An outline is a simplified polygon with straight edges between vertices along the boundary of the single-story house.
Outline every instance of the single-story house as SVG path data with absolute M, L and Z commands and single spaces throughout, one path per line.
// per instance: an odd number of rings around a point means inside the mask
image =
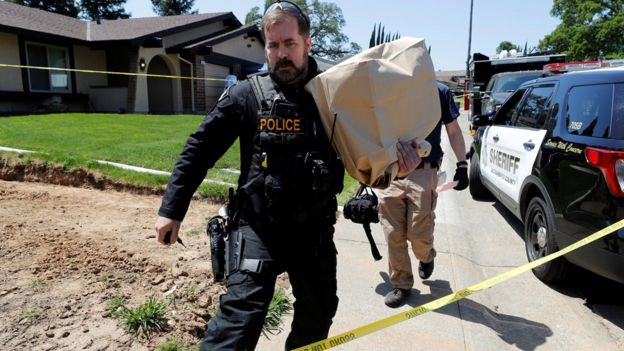
M 1 1 L 0 3 L 0 114 L 33 112 L 47 101 L 57 101 L 68 111 L 147 113 L 203 113 L 210 109 L 224 90 L 226 76 L 232 75 L 240 79 L 260 69 L 264 63 L 263 39 L 256 25 L 242 25 L 232 12 L 114 20 L 86 21 Z M 81 72 L 78 70 L 136 73 L 208 78 L 212 80 L 195 80 Z M 79 71 L 60 71 L 7 67 L 1 64 L 75 69 Z
M 441 81 L 446 81 L 458 83 L 458 84 L 463 83 L 463 79 L 464 81 L 466 77 L 466 71 L 464 70 L 449 70 L 445 71 L 439 70 L 435 72 L 436 78 L 437 79 Z

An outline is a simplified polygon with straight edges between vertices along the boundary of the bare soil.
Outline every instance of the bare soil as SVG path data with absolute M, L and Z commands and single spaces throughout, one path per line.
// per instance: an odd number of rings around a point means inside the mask
M 153 226 L 161 198 L 157 195 L 141 195 L 127 191 L 151 193 L 144 189 L 130 189 L 96 180 L 88 181 L 89 175 L 72 179 L 51 170 L 36 176 L 36 170 L 8 170 L 4 167 L 3 179 L 40 181 L 102 189 L 90 189 L 40 183 L 0 180 L 0 345 L 7 350 L 152 350 L 169 338 L 178 337 L 189 343 L 197 342 L 224 287 L 212 281 L 209 247 L 205 231 L 206 220 L 216 213 L 220 205 L 200 200 L 193 201 L 182 227 L 181 236 L 188 248 L 179 245 L 165 246 L 156 242 Z M 152 334 L 149 339 L 136 337 L 121 328 L 119 319 L 111 318 L 109 303 L 114 298 L 124 298 L 128 307 L 134 308 L 148 301 L 151 296 L 169 303 L 167 316 L 170 320 L 167 331 Z

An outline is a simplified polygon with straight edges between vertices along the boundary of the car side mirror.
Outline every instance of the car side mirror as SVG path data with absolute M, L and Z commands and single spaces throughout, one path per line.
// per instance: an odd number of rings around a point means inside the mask
M 475 115 L 472 120 L 472 125 L 476 127 L 491 125 L 492 121 L 490 118 L 490 115 Z

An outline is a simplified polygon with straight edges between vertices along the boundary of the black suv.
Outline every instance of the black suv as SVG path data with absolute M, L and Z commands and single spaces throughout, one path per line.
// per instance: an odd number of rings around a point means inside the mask
M 544 75 L 543 71 L 517 71 L 515 72 L 506 72 L 493 75 L 486 86 L 486 90 L 481 99 L 481 112 L 484 114 L 494 114 L 502 105 L 505 100 L 524 82 L 538 78 Z
M 482 198 L 491 193 L 523 222 L 527 256 L 532 261 L 556 251 L 624 218 L 624 67 L 571 73 L 537 79 L 524 83 L 508 99 L 492 119 L 485 115 L 474 116 L 472 124 L 479 127 L 470 150 L 470 194 L 476 198 Z M 535 275 L 545 281 L 563 278 L 572 263 L 611 279 L 624 283 L 624 230 L 620 230 L 533 270 Z

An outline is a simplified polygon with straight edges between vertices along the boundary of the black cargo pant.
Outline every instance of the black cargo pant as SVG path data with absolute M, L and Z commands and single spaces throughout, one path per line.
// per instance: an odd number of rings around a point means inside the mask
M 235 350 L 254 350 L 260 335 L 269 304 L 273 295 L 277 275 L 287 271 L 295 300 L 293 319 L 285 347 L 289 350 L 326 338 L 338 305 L 336 278 L 336 250 L 333 241 L 333 226 L 329 225 L 322 228 L 291 227 L 263 234 L 259 234 L 247 227 L 241 227 L 243 240 L 241 257 L 247 260 L 259 259 L 265 261 L 260 272 L 253 272 L 244 268 L 229 274 L 227 278 L 227 292 L 220 297 L 220 304 L 216 316 L 210 320 L 200 351 Z

